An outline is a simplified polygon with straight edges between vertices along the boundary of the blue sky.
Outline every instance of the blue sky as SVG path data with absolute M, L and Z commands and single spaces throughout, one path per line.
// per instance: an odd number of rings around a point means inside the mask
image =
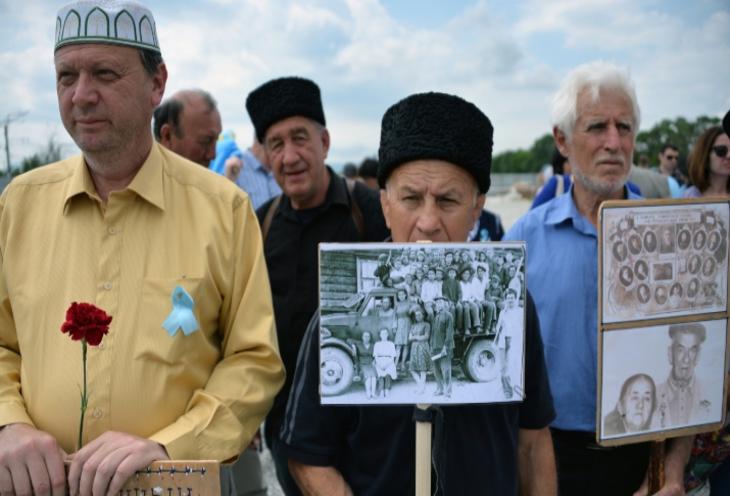
M 332 144 L 330 162 L 358 161 L 377 152 L 380 119 L 387 107 L 411 93 L 431 90 L 455 93 L 477 104 L 491 119 L 495 127 L 495 152 L 526 147 L 550 129 L 549 101 L 563 76 L 574 66 L 597 59 L 609 60 L 628 68 L 636 82 L 644 130 L 664 118 L 721 115 L 730 108 L 730 0 L 533 0 L 511 1 L 483 0 L 421 1 L 393 0 L 292 1 L 276 0 L 148 0 L 155 15 L 162 49 L 170 73 L 166 94 L 188 87 L 201 87 L 213 93 L 220 105 L 224 129 L 234 129 L 242 146 L 248 146 L 253 132 L 243 103 L 248 92 L 270 78 L 297 74 L 315 80 L 321 87 Z M 55 94 L 52 47 L 54 15 L 63 2 L 48 0 L 0 0 L 0 118 L 21 110 L 28 114 L 10 128 L 11 159 L 14 164 L 43 147 L 50 135 L 63 144 L 65 156 L 78 152 L 60 123 Z

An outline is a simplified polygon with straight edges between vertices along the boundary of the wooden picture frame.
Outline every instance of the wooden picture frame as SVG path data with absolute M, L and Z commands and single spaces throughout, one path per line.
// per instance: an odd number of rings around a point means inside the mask
M 728 384 L 730 322 L 728 268 L 730 205 L 726 200 L 686 200 L 611 201 L 603 203 L 599 211 L 598 241 L 599 299 L 596 435 L 598 444 L 609 446 L 663 439 L 717 430 L 724 424 Z

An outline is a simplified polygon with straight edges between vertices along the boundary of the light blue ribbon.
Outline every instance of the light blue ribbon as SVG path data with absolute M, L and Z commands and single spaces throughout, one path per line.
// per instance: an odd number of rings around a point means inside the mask
M 170 336 L 174 336 L 179 328 L 181 328 L 185 336 L 189 335 L 200 328 L 193 311 L 194 307 L 194 302 L 191 296 L 187 293 L 185 289 L 178 285 L 174 289 L 172 293 L 172 311 L 165 320 L 162 325 Z

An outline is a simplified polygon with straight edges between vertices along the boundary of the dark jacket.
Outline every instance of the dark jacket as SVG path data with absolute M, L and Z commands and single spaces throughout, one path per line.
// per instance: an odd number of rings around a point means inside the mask
M 263 246 L 271 285 L 279 346 L 287 376 L 284 386 L 275 399 L 272 409 L 267 417 L 266 432 L 267 439 L 277 434 L 291 385 L 300 344 L 310 318 L 318 306 L 318 243 L 326 242 L 383 241 L 389 234 L 382 212 L 378 192 L 356 182 L 351 199 L 345 180 L 328 168 L 331 179 L 324 203 L 319 207 L 302 211 L 294 210 L 288 197 L 283 196 L 274 215 Z M 364 222 L 364 236 L 360 236 L 354 220 L 350 202 L 354 198 L 361 212 Z M 273 198 L 257 210 L 258 219 L 262 224 Z

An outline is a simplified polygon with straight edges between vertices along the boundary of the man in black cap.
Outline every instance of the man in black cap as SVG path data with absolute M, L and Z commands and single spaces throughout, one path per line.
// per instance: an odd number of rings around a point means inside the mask
M 287 380 L 266 420 L 265 439 L 272 452 L 280 484 L 287 494 L 298 494 L 297 487 L 288 472 L 287 463 L 278 450 L 278 434 L 293 376 L 298 352 L 307 325 L 318 304 L 317 245 L 323 242 L 383 241 L 388 235 L 376 192 L 353 180 L 350 186 L 325 165 L 330 142 L 318 85 L 310 80 L 296 77 L 286 77 L 267 82 L 250 93 L 245 103 L 258 139 L 262 144 L 275 178 L 284 193 L 261 206 L 257 212 L 264 238 L 264 250 L 272 287 L 275 317 L 280 349 L 287 372 Z
M 383 211 L 395 242 L 465 242 L 481 210 L 489 187 L 493 129 L 489 120 L 476 106 L 453 95 L 429 93 L 409 96 L 389 109 L 383 117 L 379 155 L 380 165 L 378 176 Z M 280 439 L 280 449 L 288 456 L 291 471 L 306 494 L 414 494 L 415 430 L 414 406 L 364 407 L 321 406 L 319 396 L 319 322 L 316 314 L 308 327 L 302 347 Z M 453 405 L 428 410 L 435 416 L 432 483 L 437 494 L 556 494 L 556 478 L 551 438 L 547 427 L 554 417 L 536 312 L 529 294 L 526 301 L 525 402 L 482 405 Z

